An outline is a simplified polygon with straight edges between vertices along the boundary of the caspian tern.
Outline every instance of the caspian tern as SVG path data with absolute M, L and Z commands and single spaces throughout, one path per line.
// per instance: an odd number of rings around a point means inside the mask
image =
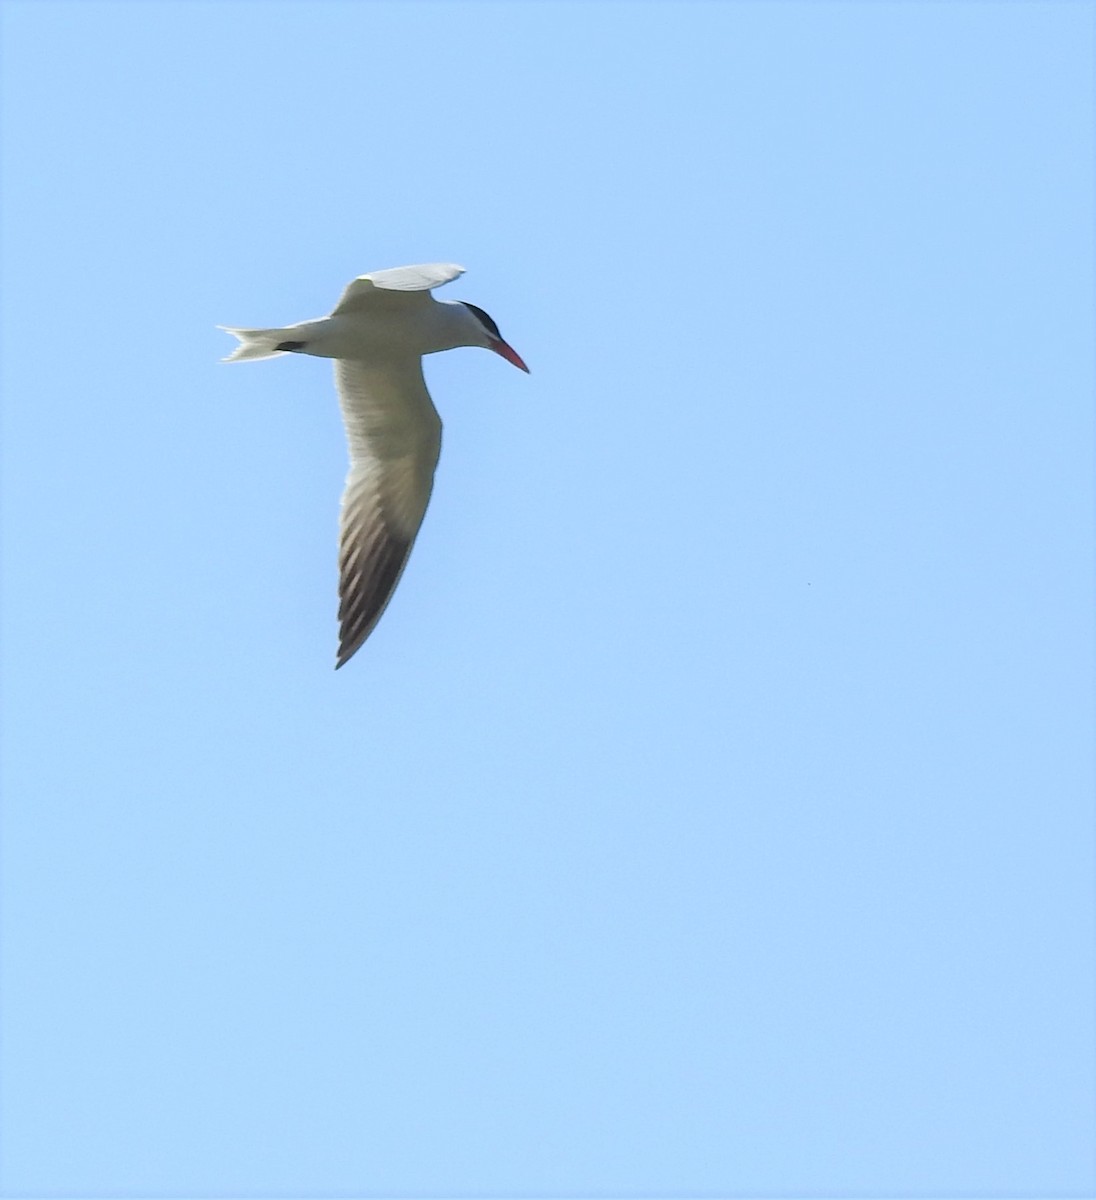
M 371 634 L 397 586 L 427 508 L 441 445 L 441 421 L 427 390 L 422 371 L 422 355 L 465 346 L 489 348 L 526 373 L 529 368 L 502 337 L 495 322 L 484 310 L 463 301 L 435 301 L 431 290 L 458 277 L 465 269 L 454 264 L 427 264 L 376 271 L 352 280 L 329 316 L 277 329 L 223 328 L 242 343 L 223 362 L 254 360 L 298 353 L 334 359 L 336 383 L 349 446 L 350 466 L 342 499 L 339 560 L 340 636 L 336 669 L 344 665 Z

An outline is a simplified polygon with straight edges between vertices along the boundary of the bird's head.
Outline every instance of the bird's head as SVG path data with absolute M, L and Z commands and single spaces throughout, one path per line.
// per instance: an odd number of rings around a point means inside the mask
M 492 350 L 520 369 L 528 373 L 529 369 L 521 358 L 502 337 L 494 320 L 483 310 L 467 302 L 456 302 L 469 314 L 470 322 L 475 328 L 474 335 L 477 339 L 472 343 Z

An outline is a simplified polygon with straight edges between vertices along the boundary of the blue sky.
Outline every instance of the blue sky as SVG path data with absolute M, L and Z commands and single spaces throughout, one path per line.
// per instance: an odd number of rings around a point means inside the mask
M 3 839 L 1 1191 L 4 1197 L 1089 1196 L 1096 1190 L 1092 792 L 1093 6 L 1080 3 L 7 3 L 3 6 Z M 442 294 L 486 308 L 533 373 L 471 348 L 426 361 L 446 435 L 433 502 L 397 596 L 365 649 L 335 674 L 335 535 L 346 456 L 328 364 L 304 357 L 224 367 L 232 342 L 215 325 L 278 325 L 325 314 L 349 278 L 371 269 L 434 260 L 463 262 L 469 273 Z

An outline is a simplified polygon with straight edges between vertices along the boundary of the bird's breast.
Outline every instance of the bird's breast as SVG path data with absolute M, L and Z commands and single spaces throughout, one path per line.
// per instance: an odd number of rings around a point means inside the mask
M 320 357 L 380 363 L 396 358 L 418 357 L 431 350 L 431 331 L 387 314 L 345 314 L 315 320 L 291 327 L 295 337 L 305 342 L 304 353 Z

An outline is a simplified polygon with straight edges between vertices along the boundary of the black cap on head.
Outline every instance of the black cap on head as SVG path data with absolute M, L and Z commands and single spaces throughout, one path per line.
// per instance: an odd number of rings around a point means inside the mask
M 497 325 L 491 317 L 482 309 L 470 303 L 461 301 L 465 307 L 471 310 L 491 335 L 501 340 L 501 335 Z

